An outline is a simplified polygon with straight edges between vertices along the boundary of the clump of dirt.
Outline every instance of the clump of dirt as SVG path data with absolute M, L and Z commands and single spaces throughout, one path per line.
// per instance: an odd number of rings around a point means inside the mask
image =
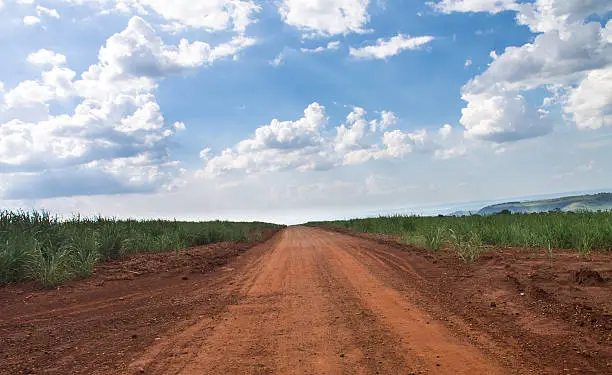
M 574 280 L 577 284 L 587 286 L 595 286 L 605 284 L 606 280 L 602 277 L 600 273 L 588 267 L 583 267 L 574 273 Z

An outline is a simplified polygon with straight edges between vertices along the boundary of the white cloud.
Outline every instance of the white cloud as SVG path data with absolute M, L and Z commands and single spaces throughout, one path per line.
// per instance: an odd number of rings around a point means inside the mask
M 552 124 L 550 120 L 529 105 L 523 96 L 517 92 L 501 90 L 495 93 L 489 92 L 481 94 L 464 94 L 462 98 L 469 103 L 462 111 L 461 124 L 466 128 L 466 136 L 479 139 L 501 143 L 535 137 L 549 133 L 552 129 Z
M 366 31 L 362 28 L 369 22 L 369 15 L 367 11 L 370 0 L 331 0 L 321 1 L 301 0 L 283 0 L 279 2 L 279 12 L 284 22 L 301 30 L 314 33 L 320 35 L 332 35 L 354 33 L 362 33 Z
M 39 79 L 22 82 L 4 94 L 4 112 L 0 110 L 0 175 L 11 186 L 3 192 L 5 198 L 66 195 L 153 191 L 161 187 L 168 189 L 179 185 L 184 171 L 170 157 L 167 145 L 173 134 L 186 128 L 183 122 L 167 123 L 153 93 L 160 79 L 174 73 L 180 73 L 210 64 L 223 57 L 231 56 L 252 43 L 251 39 L 240 35 L 229 42 L 212 47 L 206 43 L 181 40 L 178 45 L 166 45 L 145 21 L 133 16 L 125 30 L 110 37 L 100 49 L 98 63 L 90 66 L 77 80 L 75 72 L 61 65 L 66 63 L 64 56 L 51 51 L 39 50 L 28 57 L 29 62 L 46 66 Z M 71 114 L 51 115 L 47 107 L 52 102 L 73 97 L 79 103 Z M 1 122 L 7 116 L 13 117 L 9 121 Z
M 439 130 L 438 132 L 440 136 L 444 139 L 448 138 L 451 134 L 453 130 L 452 126 L 449 124 L 444 124 Z
M 555 0 L 537 0 L 532 3 L 525 2 L 518 5 L 517 21 L 521 24 L 527 25 L 534 32 L 548 32 L 556 30 L 562 30 L 568 25 L 577 24 L 582 24 L 587 17 L 593 14 L 604 14 L 612 10 L 609 0 L 593 0 L 577 1 Z
M 567 25 L 583 22 L 590 14 L 604 14 L 612 10 L 608 0 L 592 0 L 578 1 L 556 0 L 537 0 L 530 2 L 515 0 L 442 0 L 428 4 L 441 13 L 466 12 L 486 12 L 494 14 L 503 11 L 515 11 L 517 22 L 527 26 L 534 32 L 546 32 L 563 29 Z
M 375 119 L 370 121 L 370 131 L 375 133 L 378 129 L 385 130 L 393 126 L 395 126 L 398 120 L 397 116 L 393 112 L 389 111 L 381 111 L 381 117 L 379 120 Z
M 382 111 L 380 125 L 382 130 L 385 130 L 390 127 L 395 125 L 396 124 L 398 119 L 397 118 L 393 112 L 387 111 Z
M 9 108 L 26 107 L 34 106 L 41 104 L 45 105 L 52 100 L 59 100 L 69 98 L 73 93 L 73 88 L 72 81 L 75 76 L 75 72 L 68 68 L 53 66 L 51 70 L 43 72 L 39 81 L 28 80 L 21 82 L 14 88 L 4 94 L 5 105 Z
M 181 132 L 179 131 L 184 131 L 186 128 L 185 124 L 182 122 L 177 121 L 177 122 L 174 123 L 173 126 L 175 130 Z
M 187 26 L 197 28 L 203 28 L 216 31 L 223 30 L 230 28 L 238 32 L 244 32 L 247 26 L 253 22 L 252 16 L 261 9 L 255 2 L 249 0 L 245 1 L 241 0 L 181 0 L 169 2 L 165 0 L 136 0 L 137 3 L 142 6 L 149 7 L 167 20 L 174 21 Z
M 324 107 L 314 102 L 305 109 L 304 116 L 296 121 L 285 121 L 273 120 L 269 125 L 265 125 L 257 129 L 252 137 L 239 142 L 234 149 L 223 150 L 219 156 L 210 157 L 206 164 L 205 173 L 214 175 L 234 169 L 243 169 L 250 173 L 255 172 L 280 170 L 289 168 L 304 169 L 309 169 L 316 159 L 321 157 L 323 138 L 320 133 L 327 123 L 327 119 Z M 209 155 L 207 150 L 203 155 Z
M 340 48 L 341 44 L 341 42 L 339 41 L 332 41 L 327 44 L 327 49 L 330 50 L 336 50 Z
M 66 64 L 66 58 L 64 55 L 45 49 L 41 49 L 36 52 L 29 54 L 27 58 L 27 61 L 32 64 L 45 66 L 46 65 L 57 66 Z
M 331 51 L 339 49 L 341 45 L 341 41 L 331 41 L 325 46 L 321 46 L 314 48 L 308 49 L 310 48 L 300 48 L 301 52 L 308 53 L 319 53 L 323 52 L 327 50 L 331 50 Z
M 604 29 L 597 21 L 584 24 L 567 25 L 565 34 L 555 31 L 548 32 L 537 36 L 533 43 L 528 43 L 518 47 L 507 47 L 503 54 L 499 56 L 494 56 L 494 60 L 486 71 L 473 79 L 465 86 L 470 92 L 479 93 L 485 91 L 499 83 L 508 89 L 523 90 L 530 90 L 541 86 L 554 84 L 567 85 L 584 76 L 585 73 L 593 69 L 598 69 L 612 63 L 612 45 L 606 38 L 606 34 L 612 30 L 612 23 L 608 23 Z
M 286 53 L 284 51 L 280 53 L 274 58 L 274 59 L 270 61 L 270 65 L 274 66 L 275 67 L 281 66 L 284 62 L 286 57 Z
M 23 22 L 24 24 L 29 26 L 34 25 L 40 23 L 40 19 L 38 17 L 32 16 L 26 16 L 23 18 Z
M 181 39 L 178 45 L 169 45 L 165 44 L 150 25 L 140 17 L 132 17 L 129 21 L 126 29 L 121 32 L 110 37 L 105 46 L 100 49 L 100 66 L 114 68 L 104 70 L 110 75 L 109 79 L 121 79 L 128 76 L 139 77 L 159 77 L 171 74 L 179 73 L 205 65 L 211 65 L 215 60 L 234 55 L 243 49 L 256 43 L 253 39 L 239 36 L 229 42 L 212 47 L 206 43 L 198 41 L 191 43 L 185 39 Z M 91 70 L 88 74 L 95 75 L 100 72 Z
M 362 107 L 354 107 L 352 111 L 347 116 L 346 123 L 337 127 L 337 133 L 334 147 L 336 152 L 343 153 L 359 146 L 362 139 L 365 136 L 369 126 L 366 116 L 367 112 Z
M 584 80 L 582 80 L 578 86 L 569 90 L 564 111 L 570 115 L 577 127 L 595 129 L 605 126 L 612 126 L 612 65 L 605 68 L 589 72 Z
M 609 2 L 598 0 L 583 2 L 569 2 L 554 0 L 538 0 L 533 3 L 499 3 L 498 6 L 517 11 L 517 22 L 528 26 L 532 31 L 541 33 L 532 42 L 516 47 L 507 47 L 501 55 L 491 52 L 493 60 L 486 71 L 470 80 L 462 89 L 462 98 L 468 102 L 462 113 L 461 124 L 467 129 L 467 136 L 497 142 L 503 142 L 543 135 L 553 130 L 546 107 L 552 102 L 560 103 L 567 118 L 581 128 L 594 128 L 610 124 L 609 116 L 608 75 L 607 71 L 612 64 L 612 20 L 603 27 L 599 22 L 586 22 L 585 17 L 597 13 L 601 14 L 612 9 Z M 547 98 L 542 108 L 537 108 L 525 99 L 525 93 L 542 88 L 552 93 L 552 98 Z M 481 2 L 467 1 L 452 2 L 457 9 L 452 11 L 487 11 L 495 14 L 495 9 L 489 9 Z M 471 6 L 460 9 L 458 3 Z
M 444 149 L 439 149 L 435 150 L 434 157 L 440 160 L 446 160 L 463 156 L 467 154 L 467 148 L 464 144 L 460 144 L 450 148 Z
M 468 58 L 468 60 L 467 58 L 464 64 L 464 68 L 465 66 L 466 68 L 472 65 L 472 60 Z
M 248 25 L 254 22 L 253 16 L 262 9 L 253 0 L 177 0 L 173 1 L 159 0 L 63 0 L 76 5 L 82 5 L 86 4 L 104 10 L 103 13 L 114 11 L 123 13 L 145 15 L 153 12 L 169 23 L 164 27 L 177 31 L 189 28 L 200 28 L 211 31 L 233 30 L 239 33 L 244 33 Z
M 41 17 L 44 15 L 49 16 L 53 18 L 59 19 L 61 17 L 56 9 L 52 9 L 37 5 L 36 7 L 36 11 L 38 16 Z
M 269 61 L 271 66 L 278 67 L 284 64 L 287 58 L 294 56 L 299 54 L 299 52 L 306 53 L 321 53 L 327 51 L 332 51 L 336 50 L 340 48 L 341 42 L 337 41 L 331 41 L 324 46 L 320 46 L 313 48 L 300 48 L 299 50 L 291 48 L 285 47 L 274 59 Z
M 427 132 L 423 130 L 416 133 L 409 133 L 398 130 L 392 130 L 394 131 L 383 133 L 383 143 L 385 146 L 385 150 L 388 155 L 395 158 L 402 157 L 408 153 L 412 152 L 416 144 L 424 144 L 427 136 Z
M 380 119 L 368 120 L 367 113 L 363 108 L 355 107 L 347 116 L 345 122 L 335 128 L 335 134 L 329 131 L 327 124 L 328 119 L 324 107 L 317 103 L 313 103 L 304 110 L 304 116 L 295 121 L 280 121 L 275 119 L 269 124 L 256 129 L 253 136 L 239 142 L 235 147 L 226 149 L 214 156 L 209 148 L 205 148 L 200 155 L 205 162 L 205 167 L 199 174 L 211 177 L 235 170 L 242 170 L 248 173 L 268 172 L 290 170 L 304 171 L 329 169 L 337 166 L 359 164 L 372 160 L 400 158 L 417 149 L 425 151 L 434 151 L 435 144 L 428 143 L 429 135 L 423 130 L 412 132 L 397 130 L 379 133 L 375 133 L 377 129 L 372 130 L 371 123 L 380 124 L 380 128 L 385 128 L 396 123 L 397 119 L 394 114 L 383 110 Z
M 350 47 L 350 55 L 357 58 L 372 59 L 384 59 L 391 56 L 395 56 L 405 50 L 411 50 L 418 49 L 434 40 L 434 37 L 430 36 L 410 37 L 400 34 L 389 39 L 381 38 L 377 40 L 376 44 L 359 48 Z
M 507 10 L 517 9 L 517 0 L 443 0 L 438 2 L 433 2 L 427 3 L 436 10 L 443 13 L 464 12 L 485 12 L 496 13 Z
M 467 154 L 470 149 L 477 149 L 478 145 L 474 141 L 470 140 L 470 135 L 463 131 L 456 131 L 451 124 L 444 124 L 437 130 L 437 137 L 430 140 L 433 145 L 428 145 L 429 149 L 433 149 L 434 153 L 434 158 L 440 160 L 446 160 L 461 157 Z
M 313 48 L 301 48 L 300 51 L 306 53 L 320 53 L 325 51 L 326 49 L 326 47 L 320 46 L 319 47 Z

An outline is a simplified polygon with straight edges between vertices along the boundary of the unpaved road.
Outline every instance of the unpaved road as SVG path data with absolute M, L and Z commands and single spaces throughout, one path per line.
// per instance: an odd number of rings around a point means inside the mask
M 560 315 L 540 313 L 540 304 L 532 306 L 514 296 L 504 296 L 508 289 L 481 291 L 479 296 L 464 294 L 479 290 L 454 290 L 442 282 L 457 270 L 441 268 L 427 256 L 411 254 L 374 241 L 308 227 L 291 227 L 277 234 L 274 238 L 247 251 L 215 271 L 202 274 L 171 273 L 163 282 L 130 278 L 128 287 L 115 286 L 110 292 L 119 297 L 112 300 L 99 298 L 86 304 L 78 301 L 99 292 L 87 287 L 68 289 L 75 307 L 53 307 L 30 303 L 30 309 L 9 310 L 10 319 L 0 322 L 0 332 L 9 332 L 12 323 L 31 328 L 30 336 L 59 329 L 53 334 L 62 336 L 62 326 L 74 336 L 79 329 L 96 326 L 100 331 L 86 334 L 62 350 L 53 351 L 26 365 L 19 363 L 16 352 L 6 348 L 7 357 L 15 369 L 38 373 L 173 374 L 510 374 L 542 373 L 559 374 L 612 373 L 612 356 L 609 327 L 595 324 L 574 327 Z M 487 292 L 496 296 L 499 307 L 483 297 Z M 35 294 L 31 299 L 49 301 L 52 297 Z M 607 284 L 594 287 L 610 292 Z M 456 280 L 464 278 L 465 270 L 461 269 Z M 113 326 L 115 331 L 106 331 L 105 325 Z M 549 302 L 555 308 L 561 305 Z

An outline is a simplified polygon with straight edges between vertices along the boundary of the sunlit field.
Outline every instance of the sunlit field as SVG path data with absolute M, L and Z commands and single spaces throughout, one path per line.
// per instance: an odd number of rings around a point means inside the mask
M 276 225 L 258 222 L 244 223 L 222 221 L 202 222 L 186 222 L 155 220 L 146 221 L 118 220 L 99 217 L 95 218 L 84 218 L 76 217 L 69 220 L 62 220 L 45 212 L 18 212 L 2 211 L 0 215 L 0 284 L 29 280 L 35 280 L 46 286 L 53 286 L 70 279 L 85 277 L 91 274 L 96 263 L 136 253 L 149 252 L 179 251 L 189 247 L 227 241 L 245 241 L 261 238 L 261 231 Z
M 585 254 L 593 250 L 612 251 L 612 211 L 592 213 L 585 212 L 571 213 L 502 214 L 483 216 L 477 215 L 458 217 L 451 216 L 437 217 L 398 216 L 309 223 L 307 225 L 339 227 L 366 233 L 374 233 L 398 235 L 406 242 L 420 245 L 432 251 L 437 251 L 445 244 L 456 250 L 465 261 L 474 260 L 477 255 L 484 250 L 482 246 L 511 247 L 525 247 L 544 248 L 551 252 L 555 249 L 574 249 Z

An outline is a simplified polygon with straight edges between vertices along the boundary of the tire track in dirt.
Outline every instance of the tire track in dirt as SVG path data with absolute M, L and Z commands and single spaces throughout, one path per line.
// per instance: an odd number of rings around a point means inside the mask
M 63 290 L 23 292 L 24 286 L 0 288 L 0 337 L 0 373 L 103 374 L 415 374 L 606 374 L 612 365 L 606 321 L 574 326 L 564 316 L 575 312 L 538 296 L 519 296 L 517 286 L 508 281 L 508 263 L 519 268 L 511 253 L 504 258 L 499 251 L 479 264 L 463 265 L 451 254 L 433 254 L 315 228 L 291 227 L 256 245 L 225 244 L 188 250 L 189 257 L 172 254 L 145 255 L 117 262 L 90 279 L 69 283 Z M 145 272 L 138 277 L 100 285 L 100 280 L 134 271 Z M 605 284 L 581 291 L 582 298 L 596 292 L 605 301 Z M 547 268 L 534 273 L 516 274 L 520 278 L 552 271 Z M 601 255 L 601 269 L 606 269 L 605 257 Z
M 173 361 L 168 355 L 159 355 L 173 345 L 163 342 L 153 346 L 144 357 L 150 361 L 143 366 L 142 359 L 135 361 L 131 368 L 143 367 L 150 374 L 370 374 L 382 373 L 405 374 L 429 373 L 434 374 L 502 374 L 507 372 L 494 361 L 486 358 L 477 348 L 455 338 L 441 325 L 436 323 L 405 296 L 384 284 L 363 263 L 362 254 L 346 246 L 350 237 L 310 228 L 296 227 L 285 230 L 279 242 L 241 276 L 237 276 L 241 295 L 236 297 L 236 301 L 220 319 L 196 323 L 181 334 L 185 342 L 191 335 L 200 335 L 200 348 L 192 348 L 194 352 L 191 357 Z M 202 340 L 202 329 L 208 333 Z
M 25 373 L 48 374 L 117 374 L 134 373 L 126 367 L 138 356 L 159 342 L 162 337 L 177 337 L 192 326 L 200 324 L 195 331 L 205 333 L 204 320 L 215 318 L 227 305 L 235 277 L 227 264 L 237 268 L 255 262 L 276 239 L 271 232 L 266 234 L 267 242 L 249 243 L 222 243 L 188 249 L 178 257 L 175 253 L 141 254 L 114 262 L 101 264 L 93 276 L 84 280 L 72 281 L 54 290 L 40 290 L 29 283 L 0 287 L 0 373 L 9 375 Z M 138 277 L 116 278 L 134 272 Z
M 406 297 L 377 278 L 363 263 L 363 253 L 351 250 L 347 245 L 347 239 L 343 236 L 328 237 L 318 235 L 325 248 L 329 250 L 328 257 L 336 272 L 345 274 L 351 282 L 363 304 L 371 309 L 379 319 L 401 338 L 403 350 L 409 358 L 418 358 L 426 367 L 428 373 L 445 374 L 466 374 L 470 373 L 487 374 L 502 374 L 507 372 L 491 359 L 486 358 L 476 348 L 455 338 L 445 327 L 435 322 L 428 314 L 424 312 Z
M 238 304 L 230 306 L 221 323 L 213 329 L 210 336 L 194 359 L 175 372 L 179 374 L 228 373 L 318 373 L 343 373 L 342 367 L 355 368 L 351 361 L 340 358 L 341 343 L 336 339 L 350 335 L 332 320 L 333 306 L 321 293 L 321 286 L 318 279 L 307 277 L 317 273 L 317 256 L 313 249 L 303 249 L 304 239 L 293 236 L 291 232 L 285 232 L 277 246 L 264 257 L 264 261 L 249 271 L 243 289 L 244 295 L 238 296 Z M 170 373 L 167 368 L 162 373 Z

